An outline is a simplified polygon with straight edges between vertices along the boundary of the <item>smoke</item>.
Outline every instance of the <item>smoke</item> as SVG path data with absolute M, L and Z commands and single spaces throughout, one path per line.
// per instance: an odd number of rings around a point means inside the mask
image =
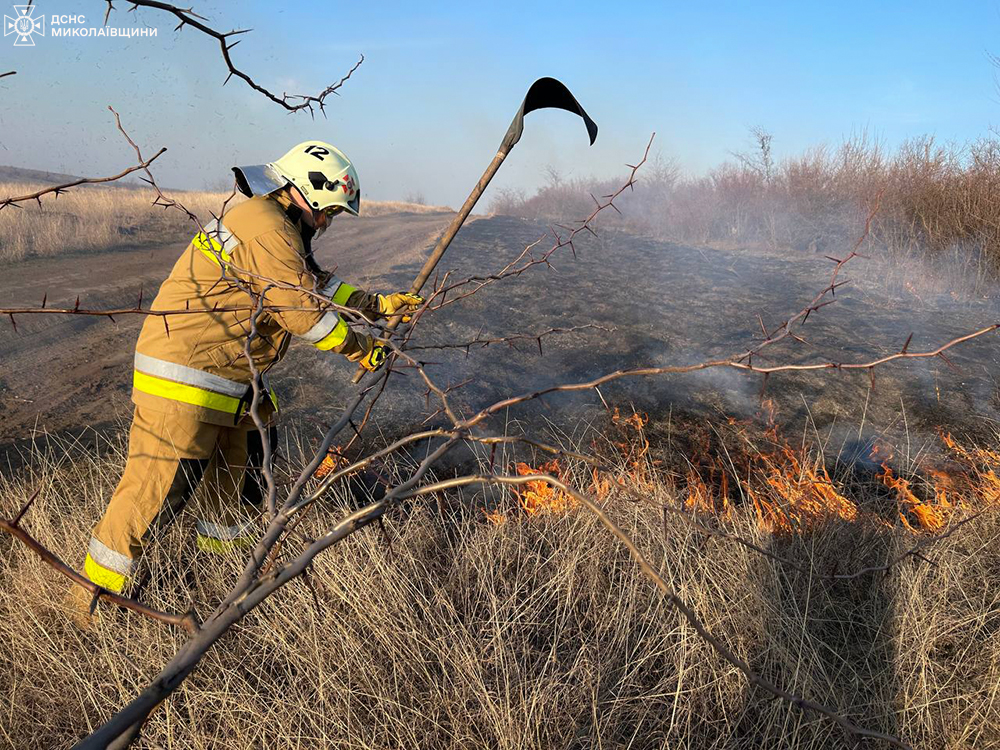
M 450 397 L 459 413 L 470 414 L 502 398 L 564 383 L 583 382 L 617 370 L 653 366 L 686 365 L 736 354 L 761 342 L 760 317 L 770 330 L 801 309 L 828 283 L 832 262 L 812 255 L 689 247 L 612 229 L 576 243 L 576 258 L 568 249 L 551 258 L 553 267 L 538 266 L 520 276 L 490 284 L 476 294 L 425 317 L 414 344 L 453 344 L 516 334 L 543 335 L 541 354 L 535 340 L 463 349 L 418 351 L 439 386 L 465 384 Z M 554 423 L 570 429 L 606 414 L 605 406 L 633 406 L 651 416 L 653 429 L 681 416 L 709 423 L 759 417 L 762 398 L 770 399 L 787 434 L 861 433 L 899 444 L 933 438 L 938 427 L 961 432 L 985 427 L 996 417 L 994 340 L 967 343 L 948 357 L 961 372 L 959 376 L 943 361 L 908 360 L 877 369 L 874 390 L 868 374 L 830 371 L 782 373 L 770 377 L 762 394 L 763 377 L 725 367 L 685 374 L 621 379 L 595 390 L 555 394 L 511 409 L 492 424 L 492 429 L 532 429 Z M 836 302 L 813 314 L 799 332 L 808 343 L 789 340 L 767 349 L 759 364 L 866 361 L 898 350 L 913 331 L 912 351 L 924 350 L 997 318 L 993 300 L 921 298 L 907 292 L 889 295 L 881 278 L 885 264 L 877 258 L 857 259 L 843 269 L 843 277 L 851 282 L 837 291 Z M 463 229 L 448 254 L 453 280 L 498 270 L 548 230 L 544 225 L 504 216 L 478 220 Z M 382 429 L 390 436 L 420 425 L 439 407 L 433 395 L 428 401 L 414 375 L 400 375 L 379 411 Z M 372 281 L 372 288 L 401 288 L 417 269 L 415 263 Z M 544 335 L 549 329 L 591 325 L 596 327 L 561 335 Z M 322 377 L 325 382 L 343 382 L 349 369 Z
M 897 352 L 911 333 L 911 350 L 931 349 L 959 335 L 985 327 L 998 319 L 997 284 L 1000 272 L 1000 140 L 991 137 L 965 146 L 939 146 L 931 138 L 915 139 L 889 154 L 862 134 L 834 149 L 818 149 L 777 164 L 772 158 L 768 133 L 756 133 L 756 148 L 700 177 L 684 177 L 665 159 L 640 172 L 638 187 L 617 202 L 623 214 L 603 217 L 588 247 L 623 274 L 617 282 L 645 302 L 646 332 L 626 313 L 624 327 L 636 333 L 637 359 L 656 364 L 677 364 L 747 349 L 761 333 L 757 314 L 769 330 L 802 308 L 829 280 L 834 258 L 845 258 L 862 236 L 861 253 L 841 273 L 836 303 L 813 315 L 801 332 L 809 344 L 776 347 L 761 364 L 792 362 L 858 362 Z M 786 420 L 809 420 L 818 429 L 844 419 L 913 438 L 941 427 L 980 432 L 991 429 L 997 407 L 995 339 L 991 336 L 948 351 L 946 359 L 902 361 L 876 370 L 874 389 L 868 375 L 826 372 L 777 375 L 769 381 L 766 394 L 776 400 Z M 749 415 L 759 406 L 761 380 L 722 370 L 636 386 L 631 393 L 645 401 Z M 508 215 L 552 222 L 589 213 L 592 197 L 613 191 L 615 180 L 557 180 L 520 203 L 510 194 L 493 207 Z M 877 204 L 869 234 L 865 235 L 865 221 Z

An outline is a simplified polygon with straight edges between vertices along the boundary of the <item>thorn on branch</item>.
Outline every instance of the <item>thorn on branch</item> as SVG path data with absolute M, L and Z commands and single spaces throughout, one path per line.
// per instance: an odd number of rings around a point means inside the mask
M 961 374 L 961 370 L 953 364 L 947 356 L 943 352 L 939 352 L 938 355 L 956 374 Z
M 389 555 L 393 554 L 392 540 L 384 524 L 384 516 L 379 516 L 377 521 L 382 536 L 388 549 Z
M 318 612 L 322 612 L 322 606 L 311 575 L 313 566 L 311 562 L 303 569 L 302 576 L 303 581 L 312 594 L 314 604 Z
M 907 338 L 901 350 L 900 354 L 906 354 L 907 351 L 913 337 L 912 331 Z
M 362 439 L 362 436 L 357 426 L 354 422 L 353 419 L 349 419 L 348 422 L 349 425 L 352 429 L 358 439 Z
M 829 288 L 830 292 L 835 294 L 835 289 L 841 286 L 849 283 L 849 280 L 845 280 L 839 282 L 833 283 Z
M 37 488 L 28 499 L 16 516 L 11 522 L 12 526 L 17 527 L 19 523 L 39 495 L 41 488 Z

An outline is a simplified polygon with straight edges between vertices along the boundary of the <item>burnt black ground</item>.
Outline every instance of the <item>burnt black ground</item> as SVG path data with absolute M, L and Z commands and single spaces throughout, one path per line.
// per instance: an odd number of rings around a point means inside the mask
M 804 307 L 828 282 L 833 264 L 824 258 L 697 249 L 617 234 L 578 242 L 576 258 L 566 249 L 553 258 L 554 269 L 540 266 L 519 277 L 492 284 L 472 297 L 442 309 L 422 322 L 414 343 L 452 342 L 589 324 L 613 328 L 613 332 L 589 330 L 545 338 L 541 357 L 533 341 L 462 352 L 423 352 L 423 359 L 441 363 L 429 369 L 441 385 L 470 381 L 453 398 L 469 413 L 506 396 L 562 382 L 584 381 L 618 369 L 693 363 L 738 352 L 760 340 L 758 314 L 772 327 Z M 838 454 L 847 441 L 864 444 L 876 436 L 911 454 L 935 446 L 938 427 L 981 440 L 992 440 L 998 402 L 996 333 L 949 350 L 950 365 L 941 359 L 896 361 L 876 370 L 874 390 L 869 374 L 828 371 L 775 374 L 765 388 L 787 435 L 800 435 L 804 428 L 828 442 L 827 451 Z M 790 362 L 863 362 L 897 351 L 912 331 L 911 351 L 929 350 L 952 338 L 999 320 L 996 297 L 974 298 L 930 284 L 915 270 L 910 291 L 888 292 L 878 259 L 855 259 L 843 269 L 837 302 L 813 314 L 800 332 L 809 345 L 789 340 L 773 348 L 759 364 Z M 625 379 L 600 387 L 605 403 L 647 411 L 654 435 L 679 420 L 724 421 L 727 417 L 748 418 L 760 413 L 761 375 L 722 368 L 697 373 Z M 547 230 L 543 226 L 498 216 L 478 221 L 464 229 L 443 263 L 457 278 L 496 270 Z M 545 396 L 543 403 L 510 409 L 507 419 L 550 422 L 570 433 L 578 432 L 581 422 L 599 420 L 606 411 L 598 394 L 591 392 Z M 421 386 L 413 375 L 383 398 L 378 424 L 391 435 L 416 425 L 427 414 Z M 334 403 L 347 392 L 342 385 L 351 368 L 310 358 L 307 362 L 323 373 Z M 405 286 L 419 267 L 411 262 L 381 277 L 384 286 Z M 297 351 L 295 368 L 308 366 L 304 351 Z M 491 428 L 503 431 L 503 419 L 496 419 Z M 542 241 L 539 254 L 552 244 Z
M 615 331 L 589 330 L 545 338 L 541 357 L 534 341 L 461 351 L 424 351 L 420 357 L 438 363 L 429 370 L 441 385 L 470 381 L 452 397 L 467 414 L 510 394 L 558 383 L 586 380 L 614 370 L 651 365 L 688 364 L 741 351 L 761 336 L 757 314 L 771 327 L 804 306 L 828 281 L 832 263 L 817 256 L 697 249 L 615 233 L 576 242 L 576 258 L 565 248 L 552 258 L 554 268 L 539 266 L 519 277 L 492 284 L 473 296 L 424 317 L 413 344 L 450 343 L 594 323 Z M 877 434 L 913 454 L 934 443 L 936 427 L 989 440 L 997 414 L 997 351 L 994 333 L 949 352 L 955 371 L 942 360 L 895 362 L 877 370 L 874 391 L 867 374 L 825 371 L 774 375 L 765 389 L 788 436 L 814 429 L 834 454 L 848 440 L 865 442 Z M 90 426 L 113 429 L 128 418 L 129 366 L 138 320 L 120 320 L 117 327 L 100 320 L 22 320 L 16 335 L 8 324 L 0 334 L 1 440 L 9 456 L 39 429 L 60 433 Z M 762 363 L 867 360 L 896 351 L 913 331 L 912 351 L 926 349 L 1000 319 L 996 296 L 975 298 L 928 282 L 926 269 L 913 268 L 913 292 L 887 292 L 878 259 L 854 259 L 841 273 L 850 283 L 838 291 L 837 302 L 812 315 L 801 331 L 809 346 L 790 341 L 774 348 Z M 450 214 L 374 218 L 330 230 L 317 251 L 323 265 L 338 266 L 338 275 L 373 289 L 406 289 Z M 653 435 L 686 420 L 722 421 L 729 416 L 747 419 L 760 411 L 761 376 L 725 369 L 621 381 L 601 387 L 604 402 L 649 412 Z M 131 301 L 141 280 L 148 294 L 165 275 L 181 247 L 169 245 L 154 251 L 117 251 L 106 258 L 94 254 L 12 265 L 0 293 L 0 301 L 31 302 L 54 276 L 68 299 L 76 286 L 91 286 L 82 303 L 95 307 Z M 297 344 L 274 372 L 287 423 L 313 436 L 352 390 L 352 364 Z M 548 231 L 543 225 L 505 217 L 474 220 L 461 231 L 440 268 L 456 278 L 495 271 Z M 547 396 L 541 403 L 514 408 L 490 424 L 492 431 L 551 428 L 574 434 L 606 413 L 600 397 L 592 392 Z M 393 437 L 421 425 L 433 409 L 426 406 L 423 384 L 412 374 L 394 376 L 373 423 L 382 437 Z M 552 240 L 543 240 L 535 254 L 543 253 Z

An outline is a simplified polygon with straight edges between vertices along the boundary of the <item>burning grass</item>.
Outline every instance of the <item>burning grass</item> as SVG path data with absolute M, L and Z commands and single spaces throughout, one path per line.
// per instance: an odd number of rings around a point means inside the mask
M 762 402 L 763 430 L 757 429 L 753 420 L 729 419 L 724 431 L 689 425 L 685 439 L 689 448 L 672 458 L 684 462 L 665 472 L 657 471 L 665 459 L 653 459 L 645 430 L 649 417 L 634 411 L 625 419 L 616 406 L 610 418 L 614 436 L 606 443 L 616 452 L 609 458 L 627 468 L 612 479 L 593 468 L 588 488 L 600 501 L 608 501 L 620 482 L 640 494 L 666 483 L 687 509 L 729 520 L 737 509 L 751 510 L 761 531 L 780 536 L 812 532 L 834 519 L 889 528 L 899 526 L 913 533 L 933 533 L 945 530 L 957 515 L 1000 507 L 1000 453 L 986 448 L 962 446 L 950 433 L 940 432 L 941 453 L 933 459 L 922 459 L 909 479 L 894 471 L 892 447 L 874 442 L 864 460 L 849 465 L 839 479 L 832 478 L 823 454 L 806 444 L 796 447 L 787 442 L 775 418 L 775 404 L 769 400 Z M 529 518 L 543 512 L 562 513 L 577 507 L 572 498 L 538 479 L 515 491 L 520 512 Z M 517 475 L 547 474 L 562 480 L 566 472 L 555 458 L 535 467 L 523 462 L 516 463 Z M 493 523 L 505 522 L 506 516 L 497 509 L 487 513 Z
M 515 491 L 499 491 L 490 506 L 505 519 L 498 526 L 483 519 L 484 493 L 457 493 L 389 515 L 384 531 L 363 531 L 317 561 L 312 587 L 294 581 L 213 650 L 184 688 L 153 716 L 144 741 L 149 747 L 574 747 L 825 748 L 850 746 L 836 727 L 755 692 L 665 605 L 619 545 L 588 512 L 534 480 Z M 936 464 L 903 475 L 913 499 L 940 512 L 941 527 L 926 530 L 900 486 L 886 486 L 881 463 L 868 459 L 860 474 L 842 464 L 827 471 L 807 445 L 792 447 L 775 424 L 730 423 L 654 436 L 642 413 L 614 413 L 606 432 L 569 447 L 601 454 L 610 474 L 565 458 L 520 465 L 522 477 L 541 470 L 594 494 L 710 629 L 757 671 L 790 691 L 837 707 L 853 721 L 900 736 L 918 748 L 994 747 L 999 743 L 1000 623 L 1000 520 L 992 513 L 943 535 L 972 508 L 996 502 L 997 453 L 940 436 L 945 449 Z M 64 583 L 15 541 L 0 538 L 0 697 L 10 707 L 0 719 L 0 738 L 16 747 L 65 747 L 132 696 L 180 643 L 180 636 L 127 613 L 108 613 L 94 632 L 81 633 L 68 624 L 59 605 Z M 24 523 L 45 543 L 70 562 L 79 562 L 86 538 L 124 464 L 121 444 L 114 442 L 69 460 L 61 447 L 36 457 L 21 476 L 0 478 L 0 512 L 9 513 L 37 486 L 43 492 Z M 216 602 L 236 573 L 237 561 L 205 556 L 193 548 L 190 511 L 148 553 L 154 575 L 145 595 L 151 605 L 177 610 L 193 599 L 202 609 Z M 768 557 L 663 513 L 663 507 L 685 508 L 708 526 L 743 538 L 775 555 Z M 311 537 L 343 511 L 337 497 L 304 519 L 299 534 Z M 929 534 L 937 540 L 923 554 L 883 567 Z M 839 581 L 826 576 L 869 567 L 880 571 Z M 901 470 L 891 455 L 879 453 L 897 480 Z M 639 493 L 622 492 L 616 479 Z

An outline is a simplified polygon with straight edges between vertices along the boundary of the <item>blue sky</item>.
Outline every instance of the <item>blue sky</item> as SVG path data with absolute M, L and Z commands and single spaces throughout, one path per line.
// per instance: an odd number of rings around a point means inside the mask
M 83 174 L 109 173 L 131 163 L 132 153 L 116 133 L 106 106 L 113 105 L 134 137 L 150 151 L 167 146 L 155 172 L 163 184 L 179 187 L 214 186 L 227 179 L 231 164 L 270 161 L 300 140 L 315 137 L 333 142 L 357 162 L 366 196 L 386 200 L 420 192 L 431 202 L 459 205 L 488 163 L 529 83 L 547 74 L 567 83 L 602 129 L 595 147 L 588 147 L 580 121 L 557 111 L 530 114 L 522 139 L 493 184 L 533 190 L 549 164 L 569 176 L 622 174 L 622 165 L 639 157 L 651 131 L 657 131 L 656 149 L 692 174 L 702 172 L 748 145 L 747 128 L 758 125 L 772 132 L 778 157 L 865 131 L 891 146 L 908 137 L 931 134 L 943 141 L 963 142 L 987 134 L 1000 120 L 1000 91 L 988 53 L 1000 51 L 1000 3 L 660 3 L 326 3 L 202 2 L 191 0 L 216 29 L 254 28 L 233 53 L 237 63 L 270 89 L 312 93 L 343 74 L 363 52 L 367 59 L 330 108 L 328 119 L 287 114 L 234 79 L 223 89 L 225 70 L 214 41 L 188 29 L 174 34 L 173 23 L 157 11 L 114 12 L 110 26 L 156 26 L 157 38 L 41 38 L 33 48 L 12 47 L 12 36 L 0 40 L 0 72 L 15 68 L 19 75 L 0 80 L 0 163 Z M 84 13 L 87 26 L 101 25 L 105 3 L 38 0 L 36 14 Z

